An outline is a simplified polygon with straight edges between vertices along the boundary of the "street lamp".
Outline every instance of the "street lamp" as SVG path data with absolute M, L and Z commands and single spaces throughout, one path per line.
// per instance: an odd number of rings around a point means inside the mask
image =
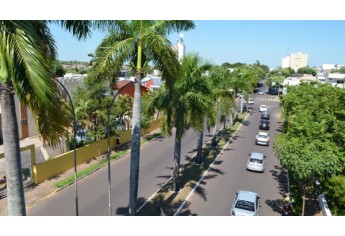
M 77 124 L 76 121 L 75 112 L 73 104 L 73 102 L 68 91 L 64 85 L 56 78 L 54 78 L 56 82 L 58 82 L 62 88 L 63 88 L 67 95 L 69 99 L 72 113 L 73 119 L 73 132 L 74 158 L 74 175 L 75 189 L 75 193 L 76 211 L 76 216 L 80 215 L 79 214 L 78 207 L 78 199 L 77 180 L 77 166 L 76 147 L 76 128 Z
M 128 83 L 119 89 L 113 97 L 113 98 L 108 108 L 107 109 L 107 118 L 108 122 L 107 131 L 107 156 L 108 174 L 108 195 L 109 199 L 108 203 L 109 209 L 109 213 L 110 217 L 112 215 L 111 196 L 111 179 L 110 160 L 110 134 L 111 130 L 110 123 L 110 117 L 111 107 L 116 98 L 120 93 L 122 89 L 126 88 L 130 84 L 130 82 Z

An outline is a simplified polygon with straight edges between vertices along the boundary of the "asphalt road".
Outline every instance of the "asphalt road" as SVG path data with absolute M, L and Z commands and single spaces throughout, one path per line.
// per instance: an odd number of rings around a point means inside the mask
M 159 138 L 144 145 L 142 145 L 140 157 L 139 183 L 138 198 L 138 207 L 149 199 L 172 175 L 173 162 L 174 136 L 169 137 Z M 79 215 L 84 216 L 104 216 L 109 215 L 109 206 L 108 175 L 107 168 L 103 168 L 78 182 L 78 197 Z M 129 154 L 120 159 L 111 163 L 111 201 L 112 215 L 128 215 L 129 185 L 130 157 Z M 27 214 L 34 216 L 71 216 L 75 215 L 75 186 L 71 185 L 35 206 L 28 210 Z M 190 129 L 182 139 L 181 160 L 181 166 L 194 155 L 197 143 L 198 133 Z M 205 129 L 204 136 L 204 142 L 207 142 L 211 136 Z M 222 126 L 218 125 L 218 130 Z
M 235 192 L 241 189 L 257 192 L 261 197 L 259 215 L 266 216 L 276 216 L 281 214 L 276 204 L 277 200 L 283 199 L 282 195 L 286 189 L 286 175 L 281 169 L 279 162 L 275 156 L 272 148 L 274 139 L 274 135 L 280 131 L 279 108 L 279 102 L 272 100 L 276 96 L 253 94 L 254 104 L 248 106 L 250 113 L 243 124 L 237 131 L 233 138 L 233 142 L 228 145 L 223 153 L 197 189 L 187 201 L 185 206 L 178 215 L 215 216 L 229 216 L 234 197 Z M 255 144 L 255 136 L 258 131 L 260 113 L 257 108 L 262 104 L 266 104 L 271 115 L 269 132 L 270 136 L 270 146 L 260 146 Z M 264 153 L 267 157 L 266 162 L 266 168 L 264 173 L 258 173 L 247 171 L 246 165 L 248 154 L 253 151 Z

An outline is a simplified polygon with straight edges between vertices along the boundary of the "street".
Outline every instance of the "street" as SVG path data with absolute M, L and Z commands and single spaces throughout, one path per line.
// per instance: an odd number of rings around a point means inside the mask
M 279 120 L 279 102 L 274 100 L 275 96 L 253 94 L 254 104 L 248 106 L 250 113 L 233 138 L 233 142 L 229 144 L 220 158 L 217 165 L 208 173 L 198 191 L 196 191 L 188 201 L 185 208 L 181 211 L 179 215 L 214 216 L 229 216 L 234 197 L 235 192 L 239 190 L 247 190 L 257 192 L 261 197 L 259 211 L 259 215 L 266 216 L 275 216 L 280 215 L 279 208 L 273 203 L 283 198 L 282 195 L 286 188 L 286 176 L 282 171 L 278 161 L 274 155 L 273 148 L 274 136 L 278 131 L 280 127 Z M 269 146 L 260 146 L 255 144 L 255 136 L 258 130 L 260 115 L 258 108 L 260 104 L 266 104 L 271 115 L 271 126 L 268 132 L 270 135 L 270 142 Z M 266 169 L 264 173 L 258 173 L 247 171 L 246 166 L 248 155 L 251 151 L 261 152 L 267 156 L 266 165 Z

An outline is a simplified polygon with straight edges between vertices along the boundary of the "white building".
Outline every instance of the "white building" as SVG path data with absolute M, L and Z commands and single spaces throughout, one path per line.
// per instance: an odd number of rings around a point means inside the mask
M 329 83 L 336 87 L 342 88 L 345 89 L 345 74 L 337 73 L 332 73 L 326 72 L 324 73 L 325 83 Z
M 284 88 L 286 86 L 295 86 L 301 84 L 303 82 L 317 81 L 317 78 L 311 75 L 307 74 L 303 75 L 293 75 L 288 77 L 284 80 L 283 84 Z
M 84 79 L 85 78 L 87 77 L 87 74 L 76 74 L 68 73 L 63 76 L 65 77 L 58 77 L 57 79 L 63 84 L 73 100 L 73 92 L 77 90 L 78 87 L 83 87 Z M 62 89 L 61 91 L 64 93 L 65 91 Z
M 180 63 L 185 55 L 185 45 L 183 41 L 183 34 L 180 34 L 180 37 L 178 41 L 177 42 L 176 46 L 173 46 L 173 49 L 178 57 L 178 61 L 179 59 Z
M 333 64 L 322 64 L 321 66 L 321 70 L 322 72 L 334 70 L 340 69 L 341 67 L 345 67 L 345 65 Z
M 284 57 L 282 60 L 282 68 L 286 68 L 290 67 L 296 71 L 296 73 L 298 69 L 303 67 L 307 67 L 308 63 L 308 54 L 303 54 L 302 52 L 298 52 L 293 54 L 292 54 L 289 56 Z

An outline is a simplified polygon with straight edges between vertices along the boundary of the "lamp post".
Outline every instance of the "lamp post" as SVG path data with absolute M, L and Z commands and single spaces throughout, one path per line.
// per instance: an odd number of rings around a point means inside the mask
M 107 156 L 108 174 L 108 195 L 109 199 L 108 203 L 109 209 L 109 216 L 113 215 L 112 214 L 111 197 L 111 179 L 110 160 L 110 134 L 111 130 L 110 123 L 110 115 L 111 107 L 114 102 L 116 98 L 124 88 L 125 88 L 132 83 L 127 83 L 127 84 L 120 88 L 113 97 L 113 98 L 108 108 L 107 109 L 107 118 L 108 122 L 107 131 Z
M 75 190 L 75 194 L 76 212 L 76 216 L 80 215 L 79 214 L 78 205 L 78 198 L 77 179 L 77 166 L 76 147 L 76 125 L 77 125 L 76 121 L 75 112 L 73 104 L 73 102 L 68 91 L 64 85 L 56 78 L 54 78 L 56 82 L 58 82 L 61 87 L 63 88 L 67 95 L 69 99 L 72 113 L 73 119 L 73 136 L 74 154 L 74 174 Z

